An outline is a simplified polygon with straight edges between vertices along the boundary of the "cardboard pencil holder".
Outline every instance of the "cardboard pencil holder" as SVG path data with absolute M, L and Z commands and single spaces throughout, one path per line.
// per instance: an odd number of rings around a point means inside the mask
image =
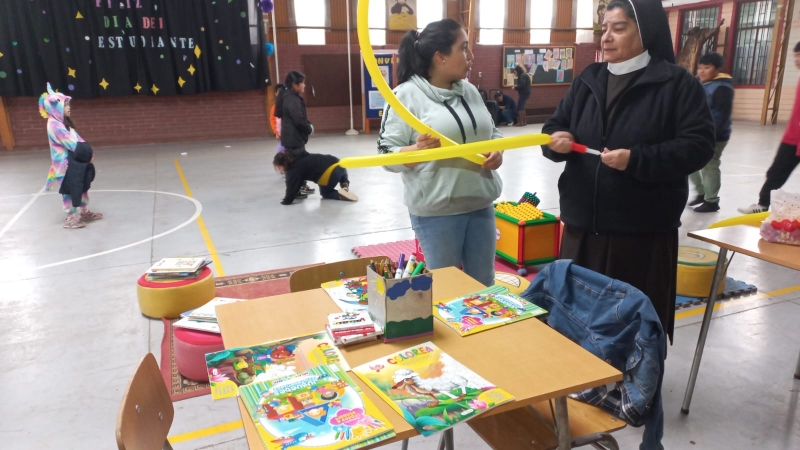
M 368 300 L 369 312 L 373 320 L 382 326 L 384 330 L 384 342 L 389 342 L 433 334 L 432 293 L 432 273 L 425 273 L 412 277 L 397 279 L 386 279 L 367 266 Z

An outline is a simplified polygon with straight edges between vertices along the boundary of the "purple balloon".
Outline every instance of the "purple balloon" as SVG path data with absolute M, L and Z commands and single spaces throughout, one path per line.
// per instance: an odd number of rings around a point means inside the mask
M 260 0 L 260 6 L 262 10 L 263 13 L 268 14 L 274 9 L 274 5 L 273 0 Z
M 75 89 L 75 88 L 73 84 L 69 84 L 68 87 L 69 90 L 72 91 Z

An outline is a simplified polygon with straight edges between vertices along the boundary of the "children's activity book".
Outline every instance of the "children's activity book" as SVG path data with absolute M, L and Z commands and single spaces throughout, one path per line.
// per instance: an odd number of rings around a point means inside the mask
M 240 388 L 240 395 L 266 449 L 271 450 L 281 450 L 293 448 L 336 449 L 355 449 L 395 437 L 393 427 L 338 364 L 316 366 L 298 374 L 270 381 L 253 383 Z
M 547 311 L 512 293 L 507 288 L 500 286 L 495 286 L 450 300 L 444 301 L 434 305 L 433 312 L 438 319 L 463 336 L 470 335 L 496 327 L 545 314 Z
M 238 387 L 256 382 L 266 381 L 295 374 L 316 366 L 337 363 L 347 370 L 350 369 L 339 350 L 323 331 L 315 334 L 275 341 L 249 347 L 234 348 L 205 355 L 212 397 L 215 400 L 237 396 Z
M 359 277 L 343 279 L 322 283 L 321 287 L 328 293 L 331 298 L 343 312 L 350 312 L 362 310 L 368 310 L 368 298 L 367 279 L 365 275 L 364 277 Z
M 514 400 L 512 395 L 496 387 L 442 351 L 431 342 L 419 345 L 356 367 L 353 371 L 361 379 L 424 436 L 447 429 L 460 422 L 465 421 L 499 405 Z

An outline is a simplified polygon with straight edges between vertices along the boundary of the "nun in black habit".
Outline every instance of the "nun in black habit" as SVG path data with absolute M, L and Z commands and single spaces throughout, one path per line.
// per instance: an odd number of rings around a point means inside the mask
M 702 168 L 713 157 L 715 141 L 714 126 L 702 85 L 686 70 L 675 65 L 671 35 L 667 17 L 659 0 L 613 0 L 607 7 L 601 44 L 605 62 L 592 64 L 575 80 L 553 116 L 546 121 L 542 131 L 552 135 L 552 144 L 543 148 L 543 155 L 554 162 L 567 162 L 559 181 L 561 218 L 565 225 L 560 258 L 571 259 L 579 265 L 633 285 L 649 297 L 671 342 L 674 328 L 679 221 L 688 197 L 688 175 Z M 573 141 L 604 152 L 600 156 L 571 152 Z

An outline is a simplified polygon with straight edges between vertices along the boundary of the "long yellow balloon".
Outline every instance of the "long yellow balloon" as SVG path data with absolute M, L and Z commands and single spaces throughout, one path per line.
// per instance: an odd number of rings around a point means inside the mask
M 456 145 L 444 148 L 439 148 L 405 152 L 355 157 L 347 157 L 340 160 L 339 165 L 345 168 L 357 168 L 406 164 L 423 162 L 469 156 L 478 153 L 486 153 L 498 151 L 497 144 L 501 140 L 504 145 L 504 150 L 539 145 L 547 145 L 551 139 L 548 134 L 533 134 L 531 135 L 519 136 L 494 140 L 489 140 L 460 145 Z
M 406 152 L 356 157 L 347 157 L 340 160 L 339 165 L 345 168 L 355 168 L 407 164 L 461 157 L 480 165 L 485 161 L 484 153 L 548 144 L 551 140 L 548 134 L 534 134 L 476 142 L 467 144 L 458 144 L 419 120 L 402 104 L 391 89 L 381 73 L 370 41 L 368 23 L 369 0 L 359 0 L 357 14 L 357 28 L 360 47 L 367 70 L 379 91 L 391 108 L 408 124 L 420 134 L 429 134 L 440 139 L 443 148 L 430 149 Z

